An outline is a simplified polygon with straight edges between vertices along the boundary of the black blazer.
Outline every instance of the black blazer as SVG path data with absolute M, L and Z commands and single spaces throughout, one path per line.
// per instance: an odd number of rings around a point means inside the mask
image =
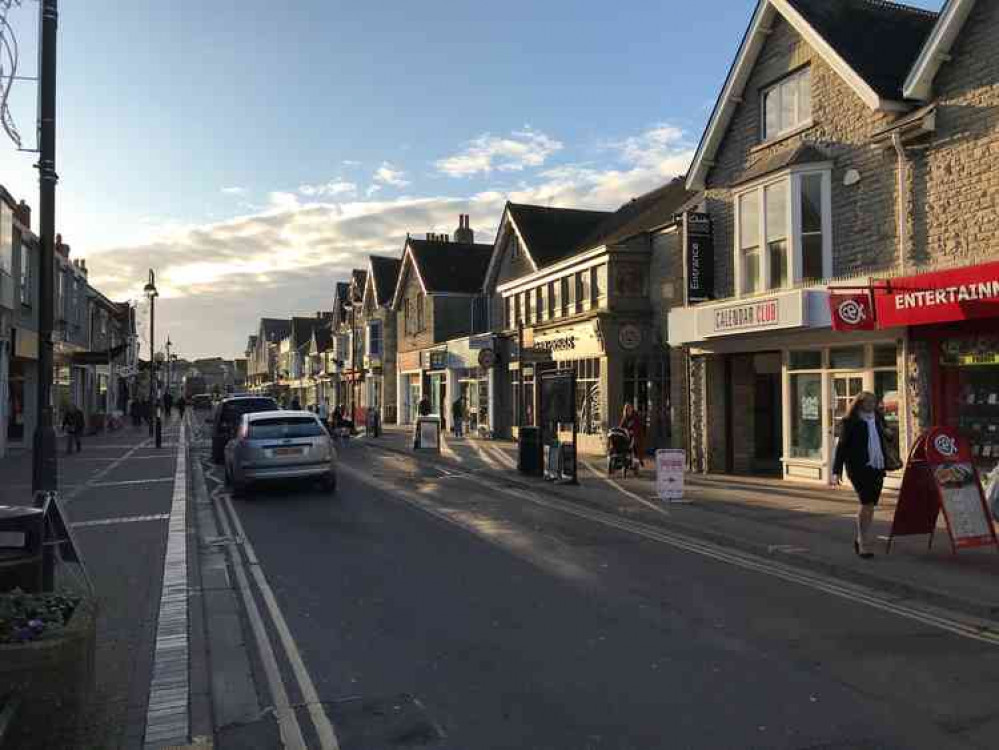
M 866 468 L 869 460 L 867 425 L 861 417 L 844 418 L 840 426 L 841 431 L 835 454 L 833 469 L 833 474 L 842 475 L 844 464 L 853 476 Z M 887 445 L 885 436 L 887 427 L 884 417 L 880 412 L 875 412 L 875 421 L 882 448 L 882 454 L 887 462 Z

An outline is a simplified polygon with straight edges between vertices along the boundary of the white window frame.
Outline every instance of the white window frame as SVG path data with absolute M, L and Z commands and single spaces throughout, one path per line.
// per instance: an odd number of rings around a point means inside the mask
M 787 271 L 788 283 L 787 290 L 803 283 L 803 248 L 801 228 L 801 181 L 803 176 L 817 174 L 822 175 L 822 224 L 823 280 L 831 279 L 833 266 L 832 207 L 831 197 L 832 185 L 832 163 L 821 163 L 792 168 L 741 187 L 733 195 L 734 230 L 733 235 L 733 260 L 736 297 L 747 297 L 778 293 L 782 288 L 769 288 L 771 272 L 769 253 L 766 246 L 767 228 L 765 188 L 784 181 L 788 183 L 787 239 L 788 243 Z M 758 191 L 760 265 L 762 282 L 762 289 L 758 292 L 743 292 L 741 243 L 740 197 L 752 191 Z
M 793 80 L 797 87 L 801 77 L 807 75 L 809 79 L 809 101 L 812 102 L 811 89 L 810 66 L 805 66 L 783 77 L 760 90 L 759 98 L 760 116 L 760 141 L 764 143 L 779 139 L 788 134 L 810 126 L 813 122 L 812 112 L 805 118 L 801 118 L 798 112 L 794 124 L 781 129 L 774 133 L 767 132 L 766 125 L 766 105 L 767 95 L 777 89 L 779 99 L 783 99 L 783 92 Z M 781 101 L 777 102 L 778 118 L 782 108 Z M 796 102 L 796 110 L 800 109 L 800 95 Z

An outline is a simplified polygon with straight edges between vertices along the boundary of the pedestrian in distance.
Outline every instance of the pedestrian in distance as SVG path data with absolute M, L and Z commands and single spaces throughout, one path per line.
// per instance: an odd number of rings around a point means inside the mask
M 455 438 L 462 438 L 463 429 L 464 411 L 462 400 L 459 398 L 454 401 L 452 405 L 452 432 Z
M 900 467 L 888 465 L 885 457 L 889 455 L 888 430 L 884 417 L 878 408 L 878 401 L 874 394 L 865 391 L 858 394 L 840 425 L 840 434 L 834 458 L 832 484 L 840 484 L 844 465 L 860 502 L 854 541 L 854 552 L 863 559 L 873 558 L 873 545 L 872 532 L 874 512 L 882 492 L 886 470 Z
M 327 429 L 332 432 L 329 422 L 330 415 L 329 412 L 329 398 L 321 400 L 317 408 L 317 413 L 320 420 Z
M 432 407 L 429 399 L 425 394 L 418 403 L 418 412 L 419 416 L 429 416 L 431 413 Z
M 70 403 L 65 411 L 62 424 L 66 437 L 67 455 L 72 454 L 74 445 L 77 452 L 81 452 L 82 448 L 81 438 L 85 427 L 85 420 L 83 412 L 74 404 Z
M 178 414 L 181 420 L 183 420 L 186 408 L 186 401 L 183 395 L 182 395 L 177 398 L 176 406 L 178 410 Z
M 623 408 L 622 418 L 619 426 L 627 431 L 631 438 L 631 445 L 632 455 L 640 467 L 644 467 L 643 433 L 644 425 L 640 415 L 631 403 L 626 403 Z
M 291 402 L 291 410 L 297 411 L 301 410 L 301 404 L 298 397 L 294 397 Z
M 169 391 L 164 394 L 162 399 L 162 403 L 164 411 L 165 417 L 168 421 L 171 415 L 173 404 L 174 404 L 172 395 Z

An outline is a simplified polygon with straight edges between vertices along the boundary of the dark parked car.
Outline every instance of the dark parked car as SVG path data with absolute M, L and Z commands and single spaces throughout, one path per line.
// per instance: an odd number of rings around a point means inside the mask
M 234 435 L 239 426 L 243 415 L 251 413 L 275 411 L 281 409 L 274 399 L 269 397 L 248 396 L 226 398 L 219 403 L 215 409 L 212 420 L 211 436 L 212 440 L 212 460 L 217 464 L 223 464 L 225 446 Z

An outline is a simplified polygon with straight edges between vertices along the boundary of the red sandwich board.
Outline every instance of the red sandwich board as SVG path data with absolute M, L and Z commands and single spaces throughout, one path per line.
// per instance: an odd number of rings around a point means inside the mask
M 887 548 L 889 552 L 895 536 L 929 534 L 931 547 L 939 512 L 943 511 L 953 552 L 959 549 L 999 545 L 986 502 L 979 475 L 974 465 L 969 443 L 952 428 L 934 427 L 919 436 L 910 453 L 905 469 Z

